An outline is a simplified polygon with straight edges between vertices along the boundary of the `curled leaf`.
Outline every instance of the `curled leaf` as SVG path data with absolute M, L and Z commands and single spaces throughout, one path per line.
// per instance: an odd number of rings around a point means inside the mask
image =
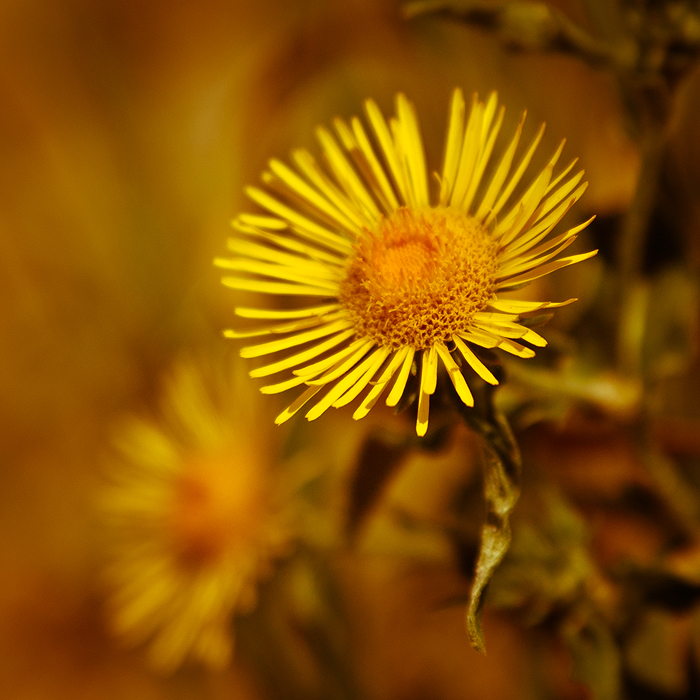
M 485 441 L 484 494 L 487 510 L 486 521 L 482 527 L 480 548 L 466 616 L 467 629 L 472 646 L 478 651 L 485 652 L 481 617 L 485 588 L 508 550 L 511 540 L 510 515 L 519 497 L 519 483 L 521 464 L 520 452 L 505 417 L 493 410 L 492 392 L 488 390 L 488 399 L 482 407 L 478 401 L 475 408 L 462 411 L 463 416 L 471 426 L 481 434 Z

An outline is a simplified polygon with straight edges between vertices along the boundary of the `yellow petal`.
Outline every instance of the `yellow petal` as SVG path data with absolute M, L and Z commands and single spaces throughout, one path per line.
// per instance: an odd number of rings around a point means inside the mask
M 355 384 L 338 399 L 332 404 L 334 408 L 339 408 L 349 403 L 356 398 L 372 379 L 379 369 L 391 351 L 385 347 L 381 347 L 372 356 L 372 361 L 367 368 L 365 372 Z
M 441 344 L 436 346 L 439 355 L 448 372 L 449 376 L 458 395 L 464 404 L 470 407 L 474 406 L 474 401 L 473 396 L 464 377 L 455 361 L 445 346 Z
M 302 394 L 287 408 L 279 414 L 275 420 L 275 423 L 279 425 L 285 422 L 301 409 L 308 401 L 320 391 L 322 387 L 311 386 Z
M 409 375 L 412 366 L 415 350 L 409 347 L 407 351 L 397 378 L 386 400 L 386 405 L 392 407 L 397 405 L 403 394 Z
M 249 373 L 252 378 L 264 377 L 288 369 L 298 366 L 336 346 L 354 335 L 354 331 L 349 329 L 313 346 L 308 349 L 285 358 L 269 365 L 254 369 Z
M 498 381 L 492 373 L 466 344 L 460 337 L 456 336 L 453 339 L 458 349 L 467 362 L 477 374 L 479 376 L 488 383 L 494 385 L 498 385 Z
M 354 420 L 358 420 L 367 415 L 376 402 L 403 361 L 409 349 L 406 345 L 396 351 L 390 362 L 376 383 L 371 389 L 353 415 Z
M 249 346 L 242 349 L 240 353 L 241 357 L 248 358 L 256 357 L 293 347 L 341 331 L 348 329 L 352 326 L 352 321 L 346 319 L 342 319 L 313 330 L 293 335 L 287 338 L 277 340 L 253 346 Z

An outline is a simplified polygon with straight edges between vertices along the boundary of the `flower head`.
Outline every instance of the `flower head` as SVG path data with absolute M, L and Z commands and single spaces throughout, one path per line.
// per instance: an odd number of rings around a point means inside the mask
M 498 348 L 521 357 L 534 357 L 532 346 L 546 346 L 545 339 L 519 322 L 521 315 L 570 303 L 514 301 L 500 295 L 554 271 L 590 257 L 597 251 L 557 258 L 591 220 L 550 238 L 549 234 L 586 189 L 582 171 L 571 175 L 576 160 L 554 176 L 563 142 L 529 187 L 517 189 L 543 135 L 543 126 L 514 167 L 525 115 L 497 163 L 491 157 L 505 114 L 494 93 L 483 104 L 475 94 L 467 120 L 462 92 L 456 89 L 452 99 L 443 167 L 435 197 L 431 198 L 421 137 L 413 107 L 401 93 L 397 98 L 397 116 L 387 124 L 374 101 L 365 103 L 374 145 L 359 119 L 333 121 L 337 137 L 321 126 L 317 133 L 330 173 L 323 169 L 306 150 L 293 152 L 297 171 L 274 159 L 262 177 L 268 189 L 248 188 L 246 194 L 268 214 L 241 214 L 232 224 L 240 235 L 228 242 L 235 257 L 215 262 L 235 273 L 222 279 L 231 288 L 306 300 L 308 306 L 280 310 L 236 308 L 238 316 L 277 322 L 257 329 L 225 332 L 231 338 L 273 335 L 273 340 L 243 348 L 240 355 L 250 358 L 285 353 L 280 359 L 250 371 L 252 377 L 265 377 L 290 369 L 293 377 L 262 388 L 263 393 L 276 393 L 303 384 L 308 388 L 277 418 L 278 424 L 290 418 L 321 391 L 327 392 L 305 414 L 312 421 L 330 407 L 347 405 L 369 387 L 353 418 L 365 416 L 390 384 L 386 405 L 395 406 L 405 391 L 409 374 L 419 372 L 417 434 L 426 434 L 430 399 L 436 388 L 440 365 L 444 367 L 460 399 L 470 407 L 474 400 L 461 369 L 465 363 L 488 383 L 498 382 L 473 348 Z
M 110 470 L 110 484 L 101 495 L 101 513 L 109 543 L 106 582 L 110 590 L 109 621 L 114 633 L 127 644 L 149 643 L 149 660 L 157 670 L 172 671 L 188 657 L 219 669 L 230 660 L 233 642 L 231 634 L 232 615 L 249 610 L 255 604 L 257 580 L 269 571 L 273 557 L 281 553 L 290 539 L 288 506 L 270 471 L 266 443 L 251 418 L 251 404 L 232 392 L 230 378 L 218 377 L 216 394 L 211 390 L 199 366 L 190 361 L 182 363 L 173 374 L 163 396 L 163 416 L 157 419 L 134 418 L 124 425 L 118 435 L 120 457 Z

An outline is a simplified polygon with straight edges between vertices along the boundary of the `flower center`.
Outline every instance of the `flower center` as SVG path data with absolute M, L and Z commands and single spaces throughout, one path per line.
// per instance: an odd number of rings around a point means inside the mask
M 463 211 L 450 208 L 439 207 L 414 210 L 402 208 L 383 221 L 375 232 L 368 231 L 358 242 L 356 255 L 351 261 L 340 289 L 339 299 L 350 313 L 358 336 L 371 338 L 381 345 L 395 349 L 406 345 L 418 350 L 429 348 L 436 343 L 449 341 L 455 333 L 466 330 L 475 312 L 482 310 L 493 296 L 498 265 L 496 243 L 480 223 Z
M 189 459 L 186 471 L 176 481 L 169 520 L 169 527 L 178 556 L 183 565 L 195 569 L 212 563 L 223 555 L 226 550 L 237 549 L 245 550 L 254 547 L 263 514 L 264 500 L 262 484 L 254 466 L 245 469 L 238 462 L 244 455 L 233 457 L 223 454 Z

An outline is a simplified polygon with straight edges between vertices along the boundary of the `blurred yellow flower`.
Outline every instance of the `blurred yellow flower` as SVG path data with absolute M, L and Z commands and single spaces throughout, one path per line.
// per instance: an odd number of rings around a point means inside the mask
M 274 158 L 262 178 L 269 191 L 251 187 L 246 190 L 251 199 L 272 215 L 241 214 L 232 224 L 240 234 L 228 243 L 236 257 L 216 260 L 216 264 L 235 273 L 222 281 L 234 289 L 323 301 L 320 305 L 280 310 L 236 308 L 237 316 L 278 322 L 255 329 L 226 331 L 226 336 L 237 338 L 271 334 L 277 339 L 243 348 L 242 357 L 253 358 L 307 346 L 249 373 L 257 378 L 292 369 L 294 377 L 262 388 L 263 393 L 276 393 L 303 384 L 308 388 L 276 419 L 279 424 L 289 418 L 326 387 L 328 391 L 305 415 L 314 420 L 330 407 L 345 406 L 370 386 L 353 418 L 365 417 L 395 375 L 386 403 L 394 407 L 403 395 L 410 374 L 419 371 L 417 435 L 427 432 L 430 397 L 436 389 L 439 364 L 444 365 L 459 397 L 469 407 L 474 401 L 460 366 L 465 362 L 488 383 L 498 383 L 471 347 L 498 348 L 521 357 L 532 357 L 535 351 L 518 341 L 541 347 L 547 344 L 543 337 L 519 323 L 520 315 L 569 303 L 513 301 L 498 295 L 594 255 L 596 251 L 555 259 L 590 221 L 548 239 L 548 235 L 586 188 L 581 171 L 569 177 L 576 161 L 553 176 L 564 142 L 522 195 L 513 195 L 542 137 L 544 124 L 514 170 L 512 166 L 523 128 L 524 116 L 489 179 L 484 177 L 505 114 L 494 92 L 484 104 L 475 94 L 467 123 L 462 91 L 453 91 L 442 173 L 436 198 L 431 198 L 422 140 L 413 106 L 401 93 L 397 97 L 397 115 L 388 125 L 375 103 L 367 100 L 366 109 L 378 148 L 374 146 L 358 117 L 347 124 L 338 118 L 333 122 L 340 142 L 323 126 L 316 131 L 333 179 L 303 149 L 292 153 L 298 173 Z
M 230 661 L 233 646 L 232 615 L 250 610 L 256 603 L 256 582 L 270 571 L 272 560 L 286 549 L 291 539 L 291 511 L 285 490 L 270 469 L 270 442 L 255 422 L 255 404 L 237 390 L 242 383 L 223 375 L 209 382 L 198 365 L 189 360 L 176 367 L 164 392 L 160 419 L 133 418 L 120 429 L 117 439 L 120 458 L 111 468 L 109 485 L 104 488 L 100 504 L 108 545 L 108 561 L 105 578 L 109 589 L 109 622 L 114 633 L 129 646 L 149 642 L 148 657 L 153 668 L 169 673 L 189 658 L 219 669 Z

